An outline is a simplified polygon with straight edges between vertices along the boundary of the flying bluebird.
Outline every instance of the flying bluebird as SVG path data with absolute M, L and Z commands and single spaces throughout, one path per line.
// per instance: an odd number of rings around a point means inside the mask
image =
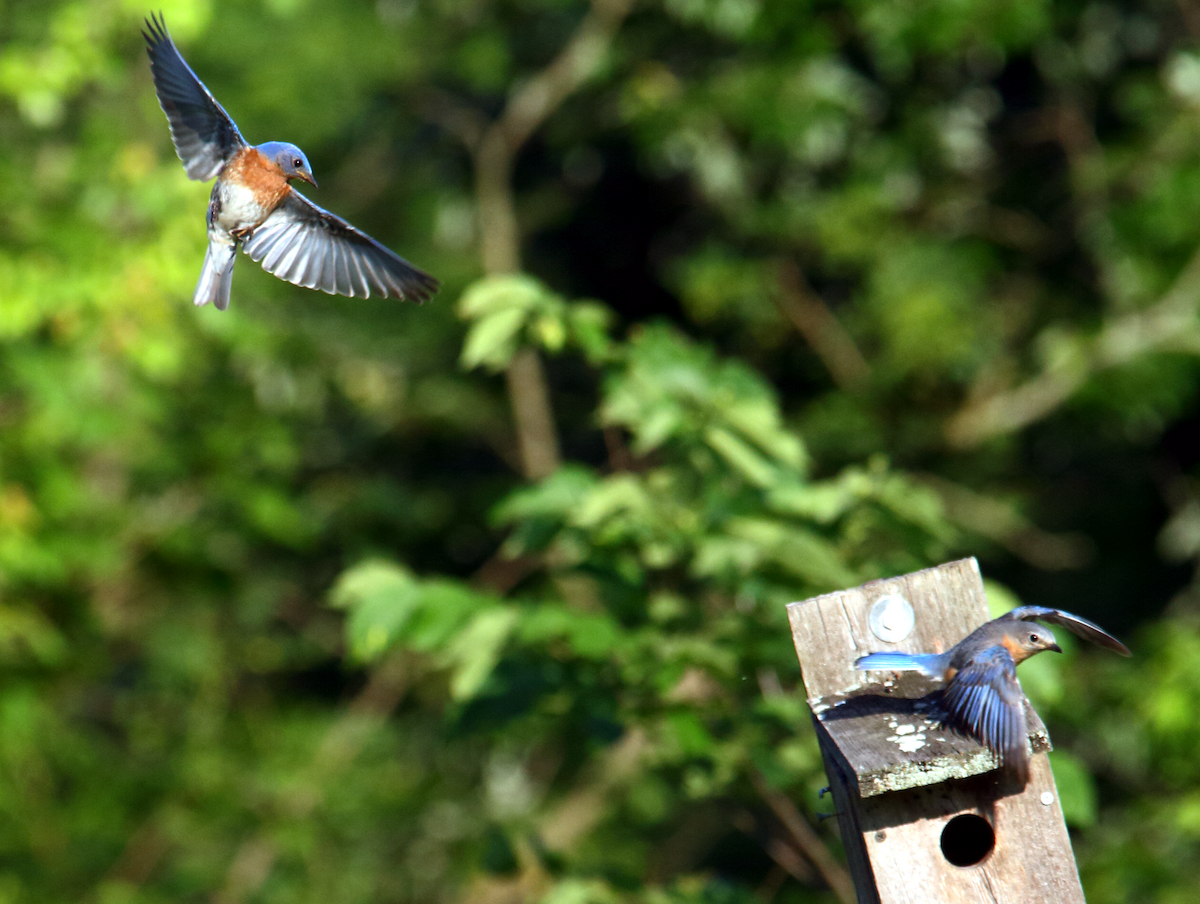
M 1016 666 L 1031 656 L 1046 650 L 1062 652 L 1049 629 L 1032 623 L 1039 620 L 1061 625 L 1084 639 L 1125 656 L 1132 655 L 1123 644 L 1090 621 L 1061 610 L 1024 605 L 982 625 L 948 651 L 940 654 L 913 654 L 897 652 L 872 653 L 856 660 L 855 667 L 862 670 L 916 671 L 944 687 L 942 702 L 947 715 L 946 723 L 975 737 L 999 758 L 1003 767 L 1011 770 L 1023 787 L 1028 778 L 1027 729 L 1023 693 L 1016 675 Z
M 196 306 L 212 302 L 220 311 L 228 308 L 234 259 L 239 246 L 270 273 L 293 284 L 351 297 L 379 296 L 424 301 L 435 293 L 440 283 L 347 222 L 319 207 L 289 186 L 292 178 L 316 185 L 307 157 L 293 144 L 271 141 L 256 146 L 248 145 L 231 118 L 186 63 L 173 43 L 161 15 L 147 19 L 145 37 L 158 99 L 168 119 L 174 145 L 190 179 L 205 181 L 216 177 L 208 208 L 208 247 L 194 297 Z

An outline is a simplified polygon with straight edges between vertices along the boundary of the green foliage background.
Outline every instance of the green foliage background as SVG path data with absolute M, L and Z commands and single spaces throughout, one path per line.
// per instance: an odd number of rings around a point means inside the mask
M 228 313 L 192 309 L 208 187 L 187 181 L 172 150 L 138 32 L 147 9 L 125 0 L 10 0 L 0 3 L 0 902 L 619 902 L 835 901 L 837 839 L 816 793 L 824 782 L 782 607 L 793 600 L 974 553 L 994 579 L 993 604 L 1054 604 L 1096 619 L 1131 641 L 1133 661 L 1076 650 L 1023 666 L 1023 682 L 1047 721 L 1085 889 L 1091 902 L 1193 901 L 1200 874 L 1200 589 L 1191 576 L 1200 551 L 1196 388 L 1200 370 L 1200 19 L 1187 4 L 1002 0 L 604 0 L 276 0 L 161 4 L 182 52 L 251 140 L 290 139 L 306 150 L 322 187 L 310 195 L 445 281 L 431 305 L 339 299 L 287 286 L 242 260 Z M 480 257 L 480 134 L 597 14 L 613 24 L 588 68 L 519 147 L 510 173 L 522 273 Z M 530 467 L 509 412 L 520 356 L 542 364 L 562 460 L 546 474 Z M 811 838 L 788 828 L 789 812 L 812 824 Z

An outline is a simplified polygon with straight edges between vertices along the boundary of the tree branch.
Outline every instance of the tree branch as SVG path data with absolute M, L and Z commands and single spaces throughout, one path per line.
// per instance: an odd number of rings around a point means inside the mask
M 1171 351 L 1200 355 L 1200 321 L 1197 317 L 1197 304 L 1200 300 L 1200 253 L 1198 249 L 1164 297 L 1149 308 L 1110 319 L 1094 338 L 1080 341 L 1079 352 L 1048 364 L 1041 373 L 1016 388 L 1000 391 L 982 399 L 970 402 L 949 420 L 945 430 L 949 444 L 961 448 L 976 446 L 993 437 L 1017 431 L 1047 416 L 1065 402 L 1097 373 L 1128 363 L 1143 355 Z
M 1043 530 L 1023 515 L 1014 505 L 932 474 L 913 475 L 935 491 L 941 498 L 948 516 L 969 530 L 989 539 L 1033 566 L 1046 571 L 1077 569 L 1087 566 L 1094 557 L 1095 548 L 1087 536 L 1076 532 L 1058 533 Z
M 744 810 L 734 814 L 731 821 L 734 827 L 760 844 L 767 855 L 781 868 L 798 881 L 809 886 L 817 886 L 822 881 L 808 861 L 791 845 L 772 835 L 763 838 L 754 816 L 748 811 Z
M 851 337 L 821 298 L 811 289 L 799 267 L 792 260 L 782 260 L 779 267 L 777 305 L 786 318 L 793 324 L 821 360 L 840 389 L 852 389 L 860 385 L 869 377 L 870 367 Z
M 771 786 L 759 770 L 751 767 L 750 778 L 758 793 L 783 824 L 799 849 L 813 865 L 833 892 L 843 904 L 855 904 L 857 897 L 849 874 L 836 859 L 789 798 Z
M 455 116 L 456 130 L 473 151 L 480 234 L 480 255 L 484 271 L 490 274 L 520 271 L 520 230 L 516 214 L 512 180 L 515 158 L 527 140 L 563 102 L 598 71 L 618 29 L 632 7 L 632 0 L 594 0 L 570 41 L 552 62 L 514 92 L 499 117 L 483 130 L 477 142 L 469 142 L 477 127 L 461 116 Z M 534 349 L 521 349 L 505 373 L 524 474 L 529 479 L 542 478 L 558 468 L 560 453 L 544 368 Z
M 536 349 L 526 346 L 517 350 L 507 368 L 505 374 L 517 436 L 523 475 L 530 480 L 542 479 L 556 471 L 560 463 L 561 456 L 545 370 Z
M 513 95 L 496 124 L 505 134 L 509 148 L 515 152 L 564 100 L 577 90 L 597 72 L 604 61 L 616 33 L 632 8 L 633 0 L 592 0 L 591 7 L 568 44 L 547 67 L 524 83 Z

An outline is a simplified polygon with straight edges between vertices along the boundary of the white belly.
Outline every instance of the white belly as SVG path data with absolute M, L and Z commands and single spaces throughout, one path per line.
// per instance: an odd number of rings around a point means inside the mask
M 220 187 L 220 207 L 216 222 L 222 229 L 231 232 L 238 232 L 252 229 L 260 224 L 268 213 L 267 209 L 256 202 L 253 192 L 244 186 L 221 182 Z

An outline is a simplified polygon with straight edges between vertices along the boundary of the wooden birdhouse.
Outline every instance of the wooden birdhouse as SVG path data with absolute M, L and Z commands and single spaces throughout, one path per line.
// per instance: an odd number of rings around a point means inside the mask
M 1043 723 L 1031 709 L 1027 712 L 1032 754 L 1028 784 L 1021 788 L 1001 770 L 995 757 L 977 742 L 940 726 L 933 684 L 911 672 L 879 685 L 880 673 L 855 670 L 857 657 L 876 651 L 942 652 L 990 618 L 978 563 L 972 558 L 791 604 L 788 613 L 859 904 L 951 904 L 981 902 L 1076 904 L 1084 898 L 1047 753 L 1051 746 Z

